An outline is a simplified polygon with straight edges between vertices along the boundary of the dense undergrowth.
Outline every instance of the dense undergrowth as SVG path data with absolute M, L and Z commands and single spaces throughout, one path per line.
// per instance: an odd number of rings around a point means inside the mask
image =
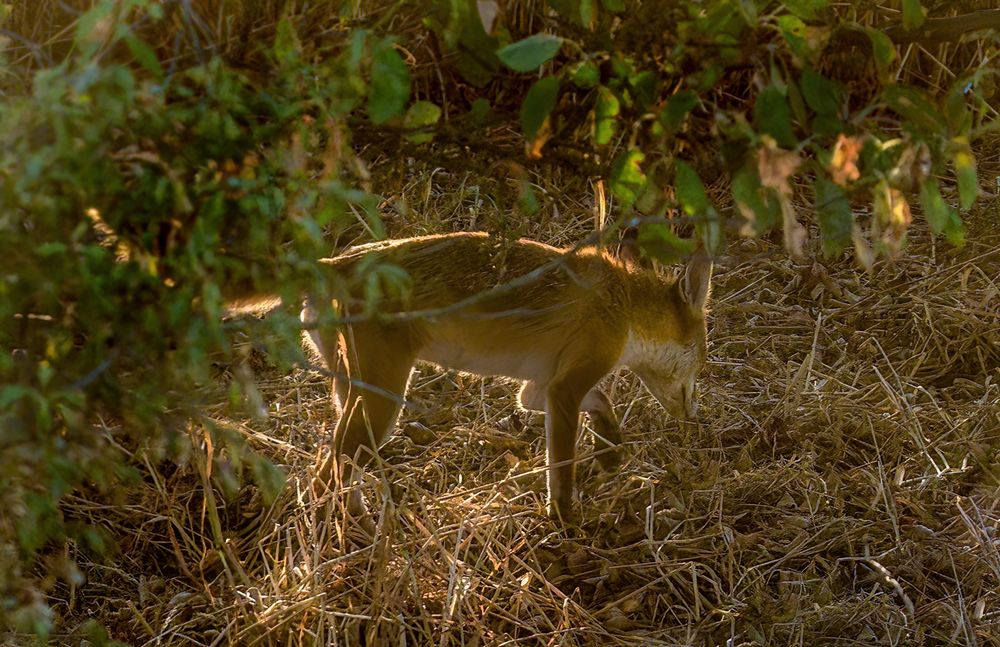
M 591 2 L 261 3 L 82 1 L 0 4 L 0 456 L 0 615 L 13 642 L 40 640 L 174 644 L 596 643 L 987 643 L 997 637 L 997 450 L 1000 425 L 997 200 L 982 190 L 997 173 L 995 31 L 933 47 L 890 37 L 928 24 L 921 3 L 736 2 Z M 421 369 L 416 397 L 383 467 L 365 486 L 381 511 L 378 542 L 351 550 L 337 518 L 320 519 L 302 492 L 330 422 L 324 382 L 298 348 L 295 312 L 281 312 L 260 322 L 224 321 L 225 300 L 267 286 L 294 302 L 305 285 L 316 290 L 314 260 L 356 240 L 476 228 L 563 244 L 639 222 L 639 242 L 649 259 L 670 263 L 702 240 L 720 258 L 704 422 L 686 427 L 665 420 L 625 374 L 613 377 L 632 455 L 621 476 L 584 482 L 585 522 L 567 536 L 542 519 L 539 435 L 515 414 L 506 383 Z M 372 296 L 392 287 L 394 274 L 375 267 L 361 277 Z M 991 8 L 989 2 L 950 4 L 950 15 Z

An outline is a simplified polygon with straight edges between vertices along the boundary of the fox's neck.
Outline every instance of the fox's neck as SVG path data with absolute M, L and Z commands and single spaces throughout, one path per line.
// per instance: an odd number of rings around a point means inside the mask
M 651 271 L 637 271 L 630 274 L 628 284 L 628 333 L 623 352 L 618 362 L 619 366 L 656 365 L 672 365 L 678 359 L 672 356 L 676 353 L 677 342 L 685 335 L 685 325 L 679 309 L 682 303 L 675 284 L 669 279 L 661 278 Z

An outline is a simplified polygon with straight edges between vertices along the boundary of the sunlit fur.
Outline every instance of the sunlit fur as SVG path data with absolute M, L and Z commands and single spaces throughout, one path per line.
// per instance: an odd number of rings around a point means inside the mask
M 386 241 L 354 248 L 321 263 L 328 276 L 326 297 L 309 296 L 303 315 L 304 322 L 320 321 L 326 308 L 354 321 L 350 325 L 322 326 L 309 332 L 309 337 L 335 376 L 334 392 L 339 412 L 331 456 L 320 469 L 315 487 L 319 492 L 350 474 L 341 457 L 351 457 L 355 465 L 369 460 L 394 426 L 415 360 L 421 360 L 480 375 L 504 375 L 524 382 L 519 399 L 523 407 L 546 412 L 547 475 L 550 514 L 564 518 L 572 512 L 575 448 L 581 410 L 589 413 L 596 433 L 595 446 L 602 466 L 614 470 L 620 459 L 621 433 L 610 401 L 596 384 L 619 364 L 635 370 L 654 397 L 676 417 L 694 415 L 695 379 L 705 361 L 705 310 L 712 263 L 704 253 L 695 254 L 680 279 L 664 278 L 649 270 L 637 269 L 590 247 L 570 252 L 527 240 L 509 241 L 473 232 Z M 386 283 L 376 317 L 365 318 L 365 269 L 375 261 L 400 267 L 409 275 L 409 289 L 396 293 Z

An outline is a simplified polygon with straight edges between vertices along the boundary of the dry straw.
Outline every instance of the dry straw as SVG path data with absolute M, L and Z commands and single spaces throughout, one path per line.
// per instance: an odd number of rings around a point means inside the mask
M 628 438 L 625 466 L 614 478 L 592 470 L 588 449 L 581 458 L 582 526 L 562 532 L 543 517 L 543 444 L 538 421 L 517 415 L 512 384 L 420 367 L 401 427 L 361 486 L 377 516 L 377 541 L 359 546 L 337 509 L 323 518 L 304 490 L 331 426 L 326 380 L 315 373 L 256 371 L 269 414 L 266 422 L 243 420 L 219 404 L 205 415 L 289 472 L 289 488 L 270 506 L 249 485 L 226 497 L 229 459 L 200 428 L 190 430 L 191 460 L 182 466 L 153 462 L 143 450 L 126 450 L 142 478 L 110 498 L 83 491 L 68 500 L 67 516 L 98 525 L 116 537 L 119 553 L 103 563 L 72 552 L 87 579 L 79 588 L 56 582 L 51 593 L 66 632 L 88 617 L 102 621 L 116 639 L 151 645 L 355 645 L 1000 644 L 1000 239 L 995 196 L 970 215 L 969 244 L 961 251 L 939 245 L 917 226 L 904 256 L 865 275 L 849 261 L 794 263 L 769 239 L 735 241 L 720 260 L 711 321 L 710 367 L 703 378 L 702 414 L 697 425 L 672 422 L 626 372 L 608 379 Z M 402 180 L 392 152 L 372 144 L 362 151 L 386 200 L 388 228 L 396 235 L 474 228 L 511 230 L 511 216 L 487 197 L 515 191 L 488 162 L 475 173 L 424 170 L 418 161 Z M 589 233 L 594 205 L 578 172 L 552 167 L 533 181 L 543 209 L 515 233 L 569 245 Z M 281 3 L 252 3 L 258 13 L 221 1 L 196 3 L 204 22 L 175 27 L 236 58 L 240 39 L 270 38 Z M 6 28 L 27 36 L 22 63 L 66 49 L 73 20 L 62 9 L 88 3 L 41 0 L 31 15 L 20 2 Z M 938 89 L 949 87 L 953 70 L 983 54 L 978 45 L 911 46 L 902 74 Z M 507 17 L 526 33 L 536 26 L 532 2 L 514 2 Z M 978 150 L 981 176 L 996 177 L 1000 164 L 995 141 Z M 435 94 L 436 66 L 416 75 L 417 95 Z M 517 134 L 500 129 L 491 140 L 517 151 Z M 316 32 L 336 43 L 336 31 L 317 18 Z M 885 16 L 855 10 L 852 18 L 875 24 Z M 413 50 L 428 46 L 415 28 Z M 164 32 L 161 52 L 177 41 Z M 980 7 L 953 2 L 955 11 Z
M 601 475 L 583 450 L 582 526 L 563 533 L 543 517 L 543 444 L 539 421 L 516 413 L 513 384 L 420 367 L 401 427 L 361 486 L 377 516 L 377 541 L 359 544 L 337 509 L 322 519 L 304 488 L 331 425 L 326 380 L 304 370 L 285 377 L 262 368 L 259 387 L 270 412 L 266 423 L 235 419 L 221 406 L 207 414 L 289 471 L 291 484 L 276 504 L 266 507 L 251 487 L 229 500 L 198 475 L 227 462 L 192 460 L 190 470 L 148 463 L 145 480 L 120 502 L 73 498 L 69 513 L 114 530 L 122 552 L 109 564 L 84 564 L 88 582 L 78 591 L 56 591 L 69 617 L 99 617 L 118 638 L 158 645 L 273 645 L 714 644 L 989 644 L 1000 632 L 1000 558 L 996 536 L 1000 506 L 1000 238 L 995 231 L 974 232 L 962 251 L 936 246 L 918 229 L 905 256 L 865 274 L 848 261 L 794 263 L 769 240 L 736 240 L 720 262 L 712 311 L 710 356 L 699 424 L 673 423 L 626 372 L 608 379 L 628 436 L 627 461 L 618 476 Z M 473 178 L 439 171 L 424 176 L 426 211 L 395 210 L 419 182 L 388 193 L 398 235 L 416 233 L 479 202 Z M 522 232 L 546 240 L 568 241 L 586 236 L 589 223 L 552 214 L 593 212 L 587 201 L 569 201 L 555 186 L 586 188 L 556 174 L 552 185 L 538 187 L 550 215 Z M 203 432 L 193 431 L 194 456 L 210 453 Z

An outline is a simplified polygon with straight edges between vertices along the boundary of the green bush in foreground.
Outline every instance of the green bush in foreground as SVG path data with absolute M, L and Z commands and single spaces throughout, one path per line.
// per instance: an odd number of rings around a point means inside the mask
M 83 483 L 105 490 L 129 476 L 100 421 L 105 421 L 161 455 L 178 451 L 181 430 L 200 421 L 199 403 L 210 385 L 211 355 L 228 355 L 231 341 L 221 313 L 228 286 L 273 285 L 293 299 L 313 273 L 312 260 L 330 253 L 324 236 L 360 214 L 376 234 L 381 230 L 372 197 L 345 180 L 334 130 L 364 97 L 370 68 L 387 44 L 361 31 L 343 55 L 317 67 L 299 59 L 295 34 L 284 24 L 270 56 L 278 71 L 269 87 L 257 87 L 216 60 L 168 78 L 152 51 L 129 30 L 120 3 L 103 3 L 81 19 L 73 58 L 35 75 L 32 93 L 0 105 L 0 507 L 0 624 L 45 634 L 52 620 L 32 580 L 33 559 L 47 543 L 71 537 L 85 550 L 103 552 L 107 540 L 98 528 L 63 523 L 59 499 Z M 285 316 L 271 322 L 284 363 L 297 358 L 297 327 Z M 263 491 L 273 494 L 284 477 L 262 459 L 243 456 Z M 145 69 L 108 62 L 104 55 L 118 46 L 128 47 Z M 70 563 L 52 570 L 71 583 L 78 575 Z M 155 3 L 132 2 L 133 11 L 157 16 Z M 374 113 L 388 100 L 374 91 L 368 99 Z M 99 39 L 94 34 L 98 28 L 115 30 Z M 236 442 L 216 431 L 222 443 Z M 236 385 L 232 400 L 242 400 Z
M 247 287 L 267 284 L 293 301 L 313 279 L 313 259 L 330 254 L 330 236 L 358 222 L 375 238 L 383 234 L 374 196 L 356 187 L 366 174 L 349 148 L 353 130 L 406 147 L 489 136 L 484 126 L 504 117 L 519 120 L 528 159 L 539 159 L 562 145 L 591 161 L 614 195 L 617 220 L 645 216 L 638 240 L 645 253 L 669 261 L 695 245 L 688 227 L 675 228 L 667 221 L 695 223 L 696 236 L 713 248 L 722 248 L 727 224 L 750 236 L 780 226 L 789 252 L 803 254 L 806 230 L 792 206 L 797 191 L 813 204 L 824 254 L 852 247 L 862 265 L 901 248 L 911 219 L 909 201 L 918 200 L 932 231 L 959 244 L 965 235 L 958 211 L 942 197 L 940 176 L 954 175 L 959 206 L 966 210 L 978 196 L 977 175 L 970 142 L 992 128 L 978 84 L 993 74 L 987 58 L 937 95 L 896 81 L 899 53 L 881 29 L 852 24 L 849 38 L 861 39 L 872 56 L 877 93 L 861 100 L 829 72 L 827 46 L 839 37 L 836 7 L 825 1 L 716 0 L 677 3 L 561 0 L 531 9 L 543 17 L 517 25 L 512 17 L 533 14 L 508 8 L 509 25 L 496 18 L 497 3 L 462 0 L 392 5 L 365 30 L 330 9 L 332 46 L 307 56 L 290 18 L 295 3 L 274 3 L 273 41 L 264 44 L 269 72 L 253 82 L 217 59 L 172 69 L 131 25 L 160 26 L 166 4 L 145 0 L 104 0 L 78 18 L 70 57 L 34 73 L 30 91 L 0 103 L 0 507 L 0 623 L 45 635 L 53 627 L 41 571 L 73 583 L 80 577 L 72 564 L 52 559 L 46 548 L 70 538 L 85 550 L 103 553 L 109 541 L 99 528 L 65 522 L 58 502 L 80 485 L 107 490 L 131 476 L 114 446 L 124 435 L 156 456 L 181 453 L 190 426 L 205 427 L 270 495 L 281 486 L 283 475 L 202 418 L 202 404 L 212 395 L 211 357 L 229 357 L 232 331 L 221 319 L 224 301 Z M 295 319 L 279 316 L 268 320 L 276 358 L 286 364 L 300 359 Z M 429 47 L 403 53 L 396 39 L 374 33 L 389 24 L 399 35 L 431 37 L 445 57 L 417 61 Z M 711 201 L 701 177 L 726 171 L 733 217 Z M 925 17 L 918 1 L 902 2 L 904 27 L 918 28 Z M 433 67 L 433 80 L 414 98 L 411 80 Z M 871 218 L 856 217 L 849 201 L 860 196 L 871 205 Z M 529 213 L 539 205 L 525 179 L 520 204 Z M 230 395 L 235 404 L 246 396 L 238 379 Z M 186 12 L 198 2 L 169 5 Z M 0 22 L 11 12 L 0 4 Z

